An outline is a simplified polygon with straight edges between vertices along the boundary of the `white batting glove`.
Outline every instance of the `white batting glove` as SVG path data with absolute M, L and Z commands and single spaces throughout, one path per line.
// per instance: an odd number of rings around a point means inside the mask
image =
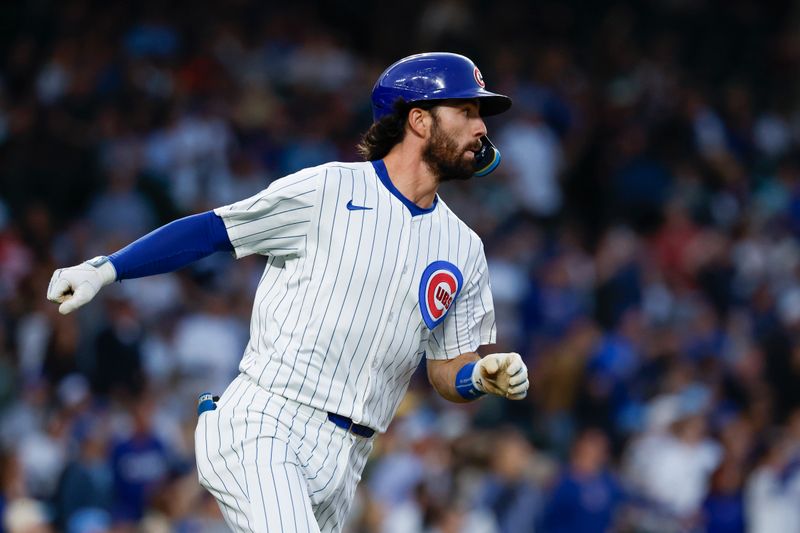
M 480 391 L 505 397 L 514 400 L 519 400 L 526 397 L 529 386 L 528 371 L 519 353 L 495 353 L 488 355 L 477 362 L 473 368 L 472 379 L 475 387 Z
M 106 256 L 99 256 L 80 264 L 67 268 L 55 270 L 48 287 L 47 297 L 50 301 L 61 304 L 58 311 L 65 315 L 84 305 L 93 299 L 102 287 L 114 282 L 117 276 L 116 269 Z

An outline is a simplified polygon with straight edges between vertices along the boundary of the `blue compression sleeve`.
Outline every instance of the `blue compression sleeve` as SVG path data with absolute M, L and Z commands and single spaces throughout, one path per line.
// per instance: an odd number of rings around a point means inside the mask
M 108 257 L 117 271 L 117 280 L 130 279 L 171 272 L 218 251 L 232 251 L 233 247 L 230 242 L 222 219 L 211 211 L 190 216 L 174 221 L 157 229 Z

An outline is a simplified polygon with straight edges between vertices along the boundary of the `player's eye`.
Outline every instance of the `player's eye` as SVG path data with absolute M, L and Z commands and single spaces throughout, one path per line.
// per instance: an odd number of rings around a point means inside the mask
M 468 118 L 479 115 L 478 107 L 475 105 L 464 105 L 462 109 L 462 114 L 463 112 L 464 116 Z

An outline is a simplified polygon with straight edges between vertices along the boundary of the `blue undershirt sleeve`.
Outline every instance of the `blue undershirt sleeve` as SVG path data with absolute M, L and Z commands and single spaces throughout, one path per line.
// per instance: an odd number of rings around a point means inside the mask
M 220 217 L 213 212 L 209 211 L 179 219 L 157 229 L 116 252 L 109 257 L 117 272 L 117 280 L 137 278 L 175 271 L 191 263 L 218 251 L 233 251 L 224 223 Z

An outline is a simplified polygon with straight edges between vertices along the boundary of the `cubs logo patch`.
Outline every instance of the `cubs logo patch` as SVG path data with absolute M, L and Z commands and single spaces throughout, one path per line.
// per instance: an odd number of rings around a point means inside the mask
M 419 305 L 423 320 L 430 330 L 434 329 L 445 317 L 450 307 L 457 297 L 463 284 L 463 276 L 455 265 L 446 261 L 435 261 L 426 267 L 421 277 L 419 289 Z

